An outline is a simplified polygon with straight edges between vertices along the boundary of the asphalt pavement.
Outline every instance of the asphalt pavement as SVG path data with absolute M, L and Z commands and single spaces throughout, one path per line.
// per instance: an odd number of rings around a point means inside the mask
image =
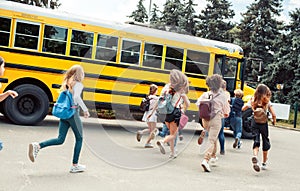
M 145 123 L 137 121 L 94 119 L 96 118 L 82 119 L 84 126 L 84 142 L 79 162 L 87 166 L 86 172 L 74 174 L 69 173 L 73 153 L 74 139 L 73 132 L 69 132 L 64 145 L 45 148 L 39 152 L 35 163 L 31 162 L 27 156 L 28 144 L 34 141 L 42 141 L 57 136 L 58 126 L 58 120 L 50 115 L 38 126 L 20 126 L 9 123 L 4 117 L 0 116 L 0 138 L 3 142 L 3 149 L 0 153 L 0 191 L 68 191 L 95 190 L 116 191 L 179 190 L 244 190 L 259 191 L 300 190 L 300 184 L 299 177 L 300 167 L 299 163 L 300 159 L 300 132 L 270 126 L 270 138 L 272 146 L 270 151 L 268 169 L 258 173 L 253 170 L 251 161 L 252 153 L 252 140 L 243 139 L 242 149 L 233 149 L 232 144 L 234 140 L 230 133 L 226 134 L 226 155 L 218 155 L 219 159 L 217 167 L 211 167 L 212 172 L 208 173 L 203 172 L 200 164 L 202 160 L 204 151 L 207 144 L 207 138 L 200 147 L 197 143 L 198 134 L 201 127 L 197 124 L 192 122 L 183 130 L 184 140 L 177 145 L 178 157 L 174 159 L 169 159 L 169 147 L 165 146 L 167 153 L 164 155 L 160 153 L 157 146 L 150 149 L 144 148 L 146 137 L 142 137 L 141 143 L 136 141 L 136 131 L 147 127 Z M 261 151 L 258 158 L 261 159 Z

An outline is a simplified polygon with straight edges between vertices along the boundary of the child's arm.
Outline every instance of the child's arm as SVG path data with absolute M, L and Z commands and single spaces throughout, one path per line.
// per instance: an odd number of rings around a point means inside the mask
M 9 90 L 1 94 L 0 95 L 0 102 L 1 102 L 7 98 L 8 96 L 12 96 L 10 97 L 14 98 L 18 96 L 18 93 L 17 92 L 12 90 Z
M 272 124 L 275 125 L 276 123 L 276 116 L 274 108 L 271 106 L 269 106 L 269 112 L 271 113 L 272 117 Z

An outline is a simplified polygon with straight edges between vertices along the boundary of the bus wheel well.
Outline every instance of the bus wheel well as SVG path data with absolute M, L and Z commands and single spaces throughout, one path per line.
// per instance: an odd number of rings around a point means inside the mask
M 20 85 L 25 84 L 30 84 L 35 85 L 39 87 L 47 94 L 49 101 L 49 102 L 53 102 L 53 98 L 50 90 L 47 86 L 46 84 L 45 84 L 41 81 L 37 79 L 33 78 L 22 78 L 20 79 L 19 79 L 9 84 L 5 90 L 5 91 L 10 90 Z

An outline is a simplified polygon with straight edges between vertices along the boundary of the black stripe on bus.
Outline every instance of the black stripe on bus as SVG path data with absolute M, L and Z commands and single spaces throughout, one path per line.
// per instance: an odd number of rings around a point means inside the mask
M 8 79 L 6 78 L 0 78 L 0 83 L 8 83 Z
M 65 60 L 81 62 L 94 64 L 111 66 L 113 67 L 128 68 L 136 70 L 148 71 L 151 72 L 168 74 L 171 72 L 167 70 L 152 69 L 150 68 L 140 67 L 136 65 L 129 65 L 112 63 L 95 60 L 88 59 L 84 58 L 78 58 L 60 55 L 58 55 L 43 53 L 30 51 L 18 49 L 13 49 L 2 47 L 0 47 L 0 51 L 12 52 L 16 53 L 25 54 L 36 56 L 37 56 L 60 59 Z M 195 74 L 185 74 L 188 76 L 195 78 L 201 79 L 205 79 L 207 77 L 203 76 L 199 76 Z

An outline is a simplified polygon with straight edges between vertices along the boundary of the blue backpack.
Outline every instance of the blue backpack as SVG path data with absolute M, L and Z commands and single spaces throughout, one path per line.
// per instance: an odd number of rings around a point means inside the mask
M 61 119 L 68 119 L 72 117 L 75 113 L 75 111 L 76 107 L 74 105 L 72 95 L 70 91 L 68 90 L 67 90 L 60 93 L 56 103 L 54 105 L 52 110 L 52 114 L 57 117 Z
M 162 97 L 159 98 L 158 103 L 157 112 L 160 114 L 170 114 L 174 111 L 174 107 L 171 102 L 173 97 L 172 95 L 168 94 L 165 93 Z

